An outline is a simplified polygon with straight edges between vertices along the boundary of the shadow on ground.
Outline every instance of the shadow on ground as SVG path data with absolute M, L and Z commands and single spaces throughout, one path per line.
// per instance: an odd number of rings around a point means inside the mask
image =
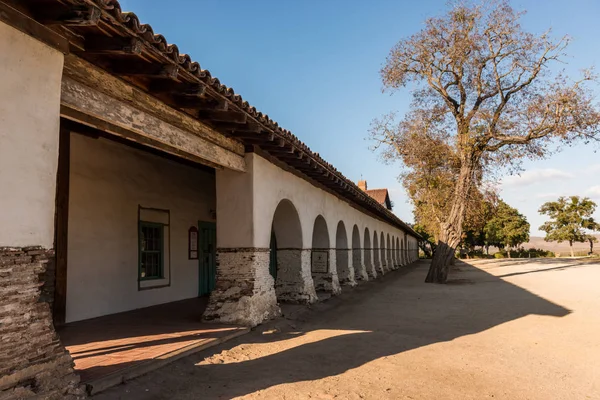
M 471 265 L 459 262 L 449 278 L 459 284 L 451 285 L 433 285 L 423 283 L 428 265 L 422 260 L 413 267 L 391 273 L 382 279 L 366 283 L 339 296 L 304 312 L 293 309 L 294 315 L 257 328 L 254 332 L 208 353 L 200 353 L 181 360 L 169 367 L 171 373 L 155 372 L 128 383 L 126 391 L 122 385 L 102 394 L 98 398 L 160 399 L 233 398 L 285 383 L 316 380 L 337 375 L 383 357 L 481 332 L 501 324 L 532 314 L 555 317 L 565 317 L 570 311 Z M 245 359 L 230 360 L 224 359 L 222 364 L 202 362 L 205 357 L 236 346 L 281 342 L 283 349 L 273 354 L 255 354 Z M 303 341 L 294 347 L 281 341 L 310 335 L 322 330 L 341 331 L 337 334 L 318 340 Z

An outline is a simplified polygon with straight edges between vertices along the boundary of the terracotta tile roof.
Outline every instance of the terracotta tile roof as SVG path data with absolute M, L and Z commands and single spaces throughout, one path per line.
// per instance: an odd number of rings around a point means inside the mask
M 200 64 L 192 60 L 189 55 L 181 53 L 177 45 L 169 44 L 163 35 L 155 33 L 150 25 L 141 23 L 138 17 L 133 12 L 123 12 L 118 0 L 62 0 L 58 1 L 44 0 L 22 0 L 22 6 L 30 5 L 34 19 L 35 13 L 50 5 L 68 8 L 79 14 L 84 4 L 91 8 L 92 15 L 97 8 L 101 14 L 92 17 L 105 29 L 94 29 L 93 24 L 78 27 L 66 20 L 65 30 L 76 33 L 68 35 L 70 41 L 76 42 L 87 35 L 107 34 L 105 32 L 118 32 L 117 36 L 109 34 L 117 40 L 124 36 L 143 40 L 145 44 L 142 50 L 150 55 L 149 59 L 159 64 L 169 60 L 171 64 L 176 67 L 175 74 L 179 79 L 189 82 L 202 82 L 218 96 L 225 99 L 250 117 L 270 134 L 271 147 L 275 157 L 297 169 L 310 178 L 324 184 L 350 201 L 362 206 L 382 218 L 419 238 L 421 237 L 408 225 L 374 199 L 367 195 L 353 182 L 340 173 L 337 169 L 314 152 L 289 131 L 282 128 L 266 114 L 262 113 L 252 106 L 231 88 L 223 84 L 207 70 L 201 68 Z M 257 134 L 255 138 L 239 138 L 244 144 L 262 143 Z M 85 57 L 85 50 L 80 50 L 77 55 Z M 88 61 L 94 62 L 95 58 L 91 56 Z M 229 132 L 231 137 L 235 137 L 235 132 Z M 273 140 L 278 141 L 278 145 L 273 145 Z M 265 148 L 270 148 L 265 143 Z M 285 152 L 280 151 L 285 148 Z
M 386 206 L 386 200 L 390 200 L 389 199 L 388 189 L 372 189 L 366 191 L 367 194 L 374 199 L 380 204 Z

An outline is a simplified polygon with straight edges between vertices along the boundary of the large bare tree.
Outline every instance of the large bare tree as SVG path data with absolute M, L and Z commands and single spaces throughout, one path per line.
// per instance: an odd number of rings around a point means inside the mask
M 422 30 L 396 44 L 391 51 L 381 72 L 384 88 L 391 91 L 410 86 L 413 97 L 410 111 L 397 123 L 391 114 L 373 122 L 372 136 L 386 157 L 400 159 L 408 170 L 427 168 L 432 165 L 453 170 L 452 189 L 443 215 L 438 215 L 438 242 L 426 282 L 446 283 L 449 264 L 461 239 L 463 222 L 470 192 L 487 174 L 518 168 L 523 158 L 542 158 L 567 143 L 582 139 L 586 144 L 599 136 L 600 114 L 593 102 L 588 82 L 596 80 L 591 71 L 583 71 L 581 79 L 571 80 L 557 69 L 563 61 L 570 38 L 553 39 L 550 31 L 537 35 L 524 31 L 519 23 L 522 13 L 516 11 L 505 1 L 493 1 L 483 5 L 462 2 L 450 7 L 446 15 L 426 20 Z

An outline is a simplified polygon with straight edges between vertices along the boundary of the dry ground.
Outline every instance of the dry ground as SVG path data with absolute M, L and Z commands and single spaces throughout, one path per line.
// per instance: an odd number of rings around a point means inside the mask
M 425 262 L 365 284 L 311 308 L 289 307 L 285 310 L 287 317 L 259 327 L 251 333 L 217 348 L 185 358 L 171 365 L 101 394 L 98 399 L 307 399 L 538 399 L 600 399 L 600 264 L 568 259 L 522 260 L 512 259 L 457 265 L 448 285 L 423 284 L 427 266 Z

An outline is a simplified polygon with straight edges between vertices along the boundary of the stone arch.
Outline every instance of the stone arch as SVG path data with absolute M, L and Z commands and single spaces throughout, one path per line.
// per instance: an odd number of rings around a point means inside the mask
M 341 291 L 336 268 L 336 250 L 331 248 L 329 231 L 326 220 L 322 215 L 318 215 L 315 219 L 313 226 L 312 243 L 311 266 L 312 276 L 316 290 L 330 292 L 336 294 Z
M 394 269 L 394 259 L 392 256 L 392 243 L 390 240 L 390 235 L 388 232 L 387 237 L 387 245 L 386 250 L 388 262 L 388 269 Z
M 395 235 L 391 235 L 391 245 L 390 249 L 391 249 L 392 268 L 395 269 L 397 268 L 396 249 Z
M 374 231 L 373 236 L 373 246 L 372 244 L 373 252 L 373 265 L 375 270 L 378 274 L 381 273 L 381 265 L 379 239 L 377 232 L 378 231 Z
M 355 277 L 352 260 L 350 258 L 350 251 L 347 234 L 346 227 L 343 221 L 340 220 L 337 225 L 336 234 L 336 270 L 338 274 L 338 279 L 341 285 L 348 285 L 352 286 L 356 285 Z
M 271 232 L 270 267 L 271 275 L 275 276 L 275 290 L 278 302 L 309 303 L 316 300 L 315 288 L 310 273 L 309 255 L 303 250 L 302 229 L 299 215 L 293 203 L 287 199 L 282 199 L 278 205 L 274 213 Z
M 405 262 L 406 265 L 410 263 L 407 246 L 408 245 L 407 236 L 405 233 L 403 240 L 403 258 Z
M 357 225 L 355 224 L 352 230 L 352 265 L 354 270 L 355 276 L 355 280 L 368 280 L 368 278 L 365 267 L 365 262 L 364 262 L 360 237 L 360 233 Z
M 399 238 L 397 236 L 396 239 L 396 258 L 398 266 L 402 266 L 401 251 Z
M 380 269 L 382 274 L 387 272 L 388 268 L 386 253 L 386 248 L 385 237 L 383 232 L 380 232 L 380 245 L 379 243 L 380 251 L 380 260 L 381 258 Z
M 364 235 L 364 244 L 363 246 L 364 262 L 369 278 L 376 278 L 376 272 L 374 266 L 374 253 L 372 249 L 372 245 L 370 233 L 369 229 L 365 226 Z

